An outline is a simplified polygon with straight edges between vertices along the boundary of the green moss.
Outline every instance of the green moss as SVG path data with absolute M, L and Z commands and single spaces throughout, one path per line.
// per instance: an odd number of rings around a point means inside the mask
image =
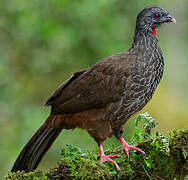
M 13 173 L 9 171 L 6 177 L 4 178 L 7 180 L 47 180 L 47 176 L 41 171 L 38 171 L 37 169 L 37 171 L 25 173 L 24 171 L 19 171 L 15 173 Z
M 98 179 L 134 179 L 143 180 L 150 179 L 154 180 L 161 179 L 169 180 L 178 179 L 186 179 L 188 176 L 188 131 L 187 129 L 169 132 L 169 138 L 157 132 L 151 133 L 156 124 L 152 117 L 146 113 L 138 116 L 135 122 L 135 128 L 131 137 L 127 140 L 130 142 L 134 142 L 139 145 L 137 146 L 146 152 L 146 156 L 144 156 L 138 152 L 131 151 L 129 160 L 121 149 L 121 147 L 105 152 L 107 154 L 114 154 L 118 152 L 121 154 L 121 158 L 116 158 L 115 160 L 120 167 L 122 172 L 118 173 L 112 163 L 106 162 L 105 164 L 101 164 L 98 160 L 98 156 L 96 152 L 90 152 L 83 154 L 81 150 L 70 145 L 69 145 L 61 151 L 62 159 L 57 166 L 49 170 L 45 174 L 40 171 L 36 171 L 28 173 L 21 172 L 13 173 L 8 172 L 8 174 L 4 179 L 24 180 L 37 179 L 35 180 L 52 179 Z

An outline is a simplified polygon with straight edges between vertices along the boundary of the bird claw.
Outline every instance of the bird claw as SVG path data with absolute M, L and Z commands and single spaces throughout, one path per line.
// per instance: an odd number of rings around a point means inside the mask
M 112 158 L 116 158 L 121 156 L 117 154 L 115 155 L 105 155 L 103 149 L 102 144 L 99 145 L 100 155 L 100 161 L 103 165 L 103 163 L 108 161 L 109 162 L 113 163 L 115 166 L 117 170 L 117 172 L 121 172 L 121 170 L 118 165 L 113 159 L 112 161 Z M 129 151 L 132 150 L 136 150 L 144 154 L 145 156 L 145 152 L 140 149 L 135 146 L 137 145 L 128 145 L 125 140 L 124 140 L 121 136 L 120 141 L 125 152 L 128 158 L 129 158 Z
M 120 138 L 121 143 L 124 150 L 128 158 L 129 158 L 129 151 L 131 150 L 135 150 L 141 152 L 143 154 L 145 155 L 143 156 L 146 156 L 145 152 L 142 150 L 136 147 L 136 145 L 128 145 L 124 139 L 122 138 Z
M 120 158 L 122 156 L 118 154 L 114 155 L 109 155 L 106 157 L 113 158 Z M 101 157 L 102 156 L 98 155 L 98 159 L 101 159 Z M 106 155 L 105 154 L 105 156 L 106 156 Z
M 100 156 L 100 161 L 103 165 L 103 163 L 108 161 L 114 164 L 118 172 L 121 172 L 121 170 L 115 161 L 110 158 L 113 158 L 120 157 L 120 155 L 109 155 L 109 156 L 104 154 Z
M 112 158 L 118 158 L 122 157 L 118 154 L 114 155 L 110 155 L 107 157 Z
M 103 148 L 101 143 L 99 146 L 100 154 L 100 161 L 102 164 L 107 161 L 108 161 L 114 164 L 118 172 L 122 172 L 121 171 L 119 167 L 115 161 L 111 159 L 113 158 L 120 157 L 120 155 L 109 155 L 109 156 L 104 154 Z
M 144 151 L 136 147 L 134 146 L 136 145 L 123 145 L 123 148 L 126 153 L 126 154 L 129 159 L 129 151 L 131 150 L 135 150 L 140 152 L 145 156 L 146 155 Z
M 118 154 L 114 155 L 104 155 L 100 156 L 100 159 L 102 163 L 108 161 L 109 161 L 109 159 L 122 157 Z

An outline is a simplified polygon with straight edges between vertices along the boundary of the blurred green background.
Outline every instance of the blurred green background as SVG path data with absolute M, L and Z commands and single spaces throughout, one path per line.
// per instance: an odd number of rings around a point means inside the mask
M 188 127 L 188 77 L 188 37 L 187 33 L 188 23 L 188 0 L 182 0 L 97 0 L 93 1 L 89 0 L 48 0 L 44 1 L 34 0 L 30 1 L 22 0 L 0 0 L 0 79 L 0 178 L 5 175 L 8 169 L 10 169 L 22 147 L 34 132 L 44 121 L 50 112 L 50 108 L 44 108 L 43 105 L 53 91 L 75 71 L 86 68 L 102 58 L 127 49 L 131 46 L 135 24 L 136 16 L 146 5 L 158 5 L 167 9 L 177 20 L 177 24 L 165 24 L 157 30 L 157 34 L 165 59 L 165 72 L 161 83 L 156 92 L 154 97 L 142 112 L 148 111 L 159 123 L 158 130 L 165 133 L 169 130 Z M 83 149 L 95 149 L 97 145 L 87 133 L 81 130 L 69 131 L 64 130 L 61 134 L 43 160 L 39 167 L 41 169 L 45 169 L 56 163 L 60 156 L 61 148 L 68 144 L 72 144 Z M 135 116 L 125 126 L 126 129 L 125 136 L 131 132 Z M 120 144 L 114 137 L 105 142 L 105 148 L 109 148 L 111 143 Z

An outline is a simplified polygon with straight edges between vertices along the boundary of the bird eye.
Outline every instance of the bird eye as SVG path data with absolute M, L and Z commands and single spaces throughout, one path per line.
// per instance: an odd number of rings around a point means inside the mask
M 156 18 L 156 19 L 160 17 L 160 16 L 157 12 L 155 15 L 154 13 L 154 18 Z

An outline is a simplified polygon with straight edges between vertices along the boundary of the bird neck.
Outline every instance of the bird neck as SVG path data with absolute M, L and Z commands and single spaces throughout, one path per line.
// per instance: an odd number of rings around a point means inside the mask
M 132 47 L 139 46 L 141 48 L 143 47 L 144 49 L 147 48 L 155 47 L 155 49 L 157 45 L 158 47 L 158 40 L 156 36 L 156 30 L 154 29 L 149 29 L 148 31 L 144 30 L 144 31 L 139 29 L 139 30 L 136 29 L 134 34 L 134 38 L 133 42 Z

